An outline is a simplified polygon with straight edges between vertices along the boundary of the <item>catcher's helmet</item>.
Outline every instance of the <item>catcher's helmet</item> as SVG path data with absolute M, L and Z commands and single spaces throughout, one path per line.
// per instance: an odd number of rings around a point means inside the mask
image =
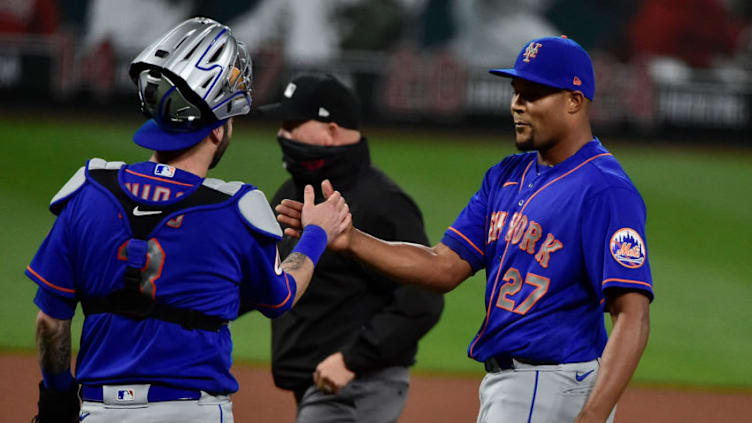
M 249 113 L 251 105 L 252 64 L 244 45 L 233 37 L 230 28 L 211 19 L 196 17 L 183 22 L 145 49 L 131 63 L 128 74 L 137 86 L 143 112 L 152 119 L 137 132 L 134 139 L 138 145 L 157 150 L 174 150 L 190 147 L 206 137 L 210 131 L 230 117 Z

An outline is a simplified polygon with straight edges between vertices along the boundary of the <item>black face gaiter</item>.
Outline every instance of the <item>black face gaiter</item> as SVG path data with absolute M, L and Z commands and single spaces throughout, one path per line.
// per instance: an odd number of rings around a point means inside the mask
M 370 165 L 370 157 L 366 138 L 362 137 L 358 143 L 349 145 L 329 147 L 307 144 L 283 137 L 277 137 L 282 150 L 284 166 L 291 174 L 296 183 L 302 186 L 309 184 L 313 185 L 317 190 L 322 180 L 329 179 L 336 189 L 351 182 L 361 169 Z

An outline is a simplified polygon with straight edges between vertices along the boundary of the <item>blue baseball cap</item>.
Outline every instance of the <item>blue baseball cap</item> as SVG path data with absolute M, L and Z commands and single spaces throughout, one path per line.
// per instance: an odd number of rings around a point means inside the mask
M 170 151 L 179 150 L 191 147 L 205 138 L 216 128 L 224 124 L 228 119 L 219 120 L 191 131 L 177 131 L 169 129 L 165 126 L 161 125 L 154 119 L 150 119 L 137 130 L 134 134 L 133 139 L 136 144 L 142 147 L 157 151 Z
M 562 35 L 561 37 L 546 37 L 532 40 L 524 46 L 511 69 L 490 69 L 490 73 L 504 77 L 515 77 L 548 86 L 565 90 L 581 91 L 585 97 L 592 101 L 595 93 L 595 78 L 592 62 L 588 53 L 576 42 Z

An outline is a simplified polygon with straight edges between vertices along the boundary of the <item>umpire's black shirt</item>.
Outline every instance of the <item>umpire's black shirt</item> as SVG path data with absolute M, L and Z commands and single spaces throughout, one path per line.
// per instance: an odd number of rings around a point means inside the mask
M 333 353 L 342 352 L 347 367 L 357 374 L 390 366 L 408 366 L 414 364 L 418 340 L 437 323 L 444 304 L 442 295 L 406 285 L 400 285 L 340 254 L 327 251 L 320 258 L 308 289 L 292 310 L 272 321 L 272 370 L 275 383 L 280 388 L 299 391 L 313 384 L 312 374 L 319 363 Z M 348 202 L 355 227 L 382 239 L 406 241 L 428 245 L 420 210 L 410 197 L 382 172 L 371 165 L 367 144 L 364 138 L 342 158 L 336 160 L 326 169 L 321 179 L 328 178 Z M 273 198 L 273 206 L 286 198 L 302 201 L 304 184 L 313 182 L 317 195 L 316 203 L 322 201 L 319 181 L 292 178 L 283 184 Z M 297 239 L 286 237 L 279 244 L 280 255 L 283 259 L 294 249 Z

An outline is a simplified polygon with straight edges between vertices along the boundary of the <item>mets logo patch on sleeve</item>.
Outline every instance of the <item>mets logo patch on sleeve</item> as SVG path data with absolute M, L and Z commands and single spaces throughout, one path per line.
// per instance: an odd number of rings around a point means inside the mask
M 623 228 L 616 231 L 611 238 L 610 243 L 610 250 L 613 257 L 618 263 L 627 268 L 638 268 L 642 266 L 646 257 L 644 242 L 638 233 L 634 230 L 630 228 Z

